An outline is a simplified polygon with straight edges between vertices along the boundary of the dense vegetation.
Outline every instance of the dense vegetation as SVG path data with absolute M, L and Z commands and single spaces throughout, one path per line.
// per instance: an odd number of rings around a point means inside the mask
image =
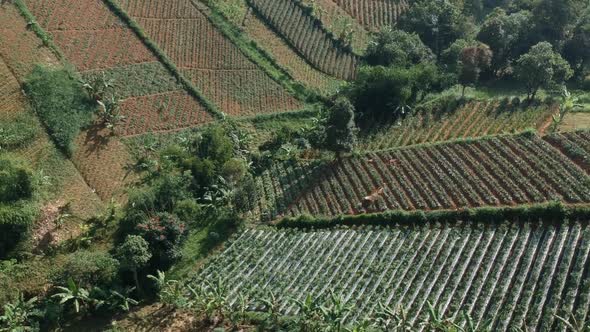
M 43 331 L 96 329 L 118 331 L 145 327 L 152 330 L 307 331 L 459 331 L 558 330 L 587 331 L 590 318 L 590 175 L 590 135 L 588 129 L 564 132 L 565 128 L 588 126 L 590 7 L 583 0 L 189 0 L 17 0 L 0 2 L 0 331 Z

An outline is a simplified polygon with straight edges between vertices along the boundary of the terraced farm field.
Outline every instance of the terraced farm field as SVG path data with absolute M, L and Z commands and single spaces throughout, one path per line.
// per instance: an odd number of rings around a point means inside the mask
M 384 26 L 393 26 L 401 14 L 410 6 L 408 0 L 330 0 L 333 1 L 342 8 L 359 22 L 367 28 L 371 30 L 377 30 Z
M 187 93 L 166 68 L 157 60 L 155 56 L 127 26 L 107 8 L 104 2 L 92 0 L 24 0 L 40 24 L 52 37 L 65 56 L 86 78 L 104 74 L 108 77 L 116 80 L 117 90 L 122 92 L 119 98 L 123 98 L 121 111 L 126 123 L 117 129 L 122 136 L 141 134 L 147 132 L 172 130 L 194 126 L 213 121 L 212 117 L 199 102 Z
M 567 155 L 579 165 L 587 171 L 590 171 L 590 130 L 581 130 L 581 131 L 551 134 L 545 137 L 546 140 Z
M 249 6 L 246 0 L 223 0 L 217 4 L 217 8 L 236 26 L 244 30 L 245 34 L 267 53 L 272 54 L 273 58 L 282 69 L 289 73 L 291 77 L 309 88 L 316 89 L 323 93 L 329 93 L 335 90 L 340 83 L 340 81 L 321 72 L 314 68 L 279 36 L 275 34 L 259 16 L 249 11 Z M 239 11 L 235 10 L 239 7 Z
M 374 316 L 380 302 L 394 309 L 400 307 L 407 310 L 410 321 L 417 327 L 428 315 L 427 302 L 431 302 L 446 317 L 460 317 L 465 310 L 481 328 L 488 320 L 492 325 L 492 331 L 506 331 L 516 328 L 544 331 L 564 330 L 564 326 L 554 317 L 555 313 L 564 316 L 574 313 L 579 322 L 587 319 L 590 307 L 590 276 L 588 272 L 590 247 L 590 227 L 587 220 L 572 222 L 566 220 L 554 223 L 507 221 L 487 224 L 467 221 L 450 224 L 427 224 L 386 228 L 364 228 L 316 231 L 280 230 L 246 230 L 221 254 L 202 270 L 199 276 L 210 281 L 220 277 L 228 288 L 228 298 L 235 302 L 239 294 L 255 299 L 265 298 L 271 290 L 277 296 L 281 313 L 292 315 L 300 310 L 289 298 L 303 300 L 309 294 L 315 297 L 327 296 L 330 290 L 350 303 L 353 309 L 344 319 L 348 322 Z
M 296 110 L 301 106 L 300 102 L 286 92 L 284 88 L 274 81 L 243 54 L 238 47 L 233 44 L 208 20 L 207 16 L 188 0 L 161 1 L 147 0 L 120 0 L 121 4 L 129 14 L 165 52 L 177 66 L 185 77 L 191 81 L 226 114 L 233 116 L 246 116 L 264 113 Z
M 322 175 L 311 181 L 315 184 L 301 192 L 297 187 L 297 178 L 293 178 L 290 171 L 282 169 L 272 171 L 273 175 L 264 185 L 265 202 L 276 202 L 274 216 L 307 214 L 328 216 L 399 209 L 404 210 L 429 210 L 522 204 L 558 200 L 568 203 L 590 203 L 590 177 L 571 160 L 538 136 L 527 134 L 469 141 L 403 148 L 342 159 L 317 171 Z
M 512 106 L 496 100 L 489 101 L 472 101 L 449 111 L 438 109 L 431 111 L 421 111 L 410 115 L 401 121 L 383 126 L 379 124 L 374 126 L 369 131 L 374 133 L 360 139 L 359 149 L 372 151 L 424 143 L 451 140 L 453 139 L 519 132 L 531 127 L 542 132 L 551 123 L 553 114 L 557 111 L 555 107 L 544 105 L 523 108 Z
M 248 0 L 249 4 L 294 48 L 310 63 L 316 68 L 325 73 L 340 79 L 349 80 L 354 78 L 359 60 L 356 55 L 342 47 L 323 27 L 321 22 L 306 13 L 304 9 L 297 2 L 290 0 Z

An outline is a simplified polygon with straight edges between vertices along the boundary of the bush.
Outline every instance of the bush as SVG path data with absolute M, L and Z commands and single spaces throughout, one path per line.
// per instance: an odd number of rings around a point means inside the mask
M 33 194 L 33 180 L 32 172 L 25 166 L 24 162 L 9 155 L 0 156 L 0 202 L 8 203 L 17 201 L 23 199 L 30 199 Z
M 66 70 L 62 69 L 56 70 L 37 66 L 27 79 L 25 86 L 26 91 L 31 100 L 35 110 L 46 127 L 50 135 L 58 147 L 67 155 L 71 155 L 73 148 L 72 143 L 82 127 L 90 122 L 92 114 L 96 108 L 94 102 L 88 99 L 80 83 Z
M 164 212 L 160 212 L 152 216 L 147 217 L 135 227 L 135 234 L 139 235 L 149 243 L 150 250 L 153 254 L 152 261 L 152 266 L 161 270 L 166 269 L 174 262 L 181 258 L 181 246 L 186 235 L 186 228 L 184 223 L 174 214 Z
M 0 203 L 0 260 L 10 255 L 17 246 L 19 244 L 28 238 L 30 229 L 36 217 L 36 210 L 32 204 L 22 202 L 5 204 Z
M 13 119 L 0 122 L 0 150 L 10 150 L 20 148 L 26 146 L 36 138 L 38 133 L 38 127 L 31 115 L 27 113 L 21 113 Z
M 92 286 L 106 286 L 112 284 L 116 277 L 119 267 L 119 262 L 106 252 L 96 251 L 81 250 L 67 256 L 64 266 L 56 273 L 52 277 L 54 283 L 62 285 L 71 278 L 75 283 L 81 287 L 88 288 Z

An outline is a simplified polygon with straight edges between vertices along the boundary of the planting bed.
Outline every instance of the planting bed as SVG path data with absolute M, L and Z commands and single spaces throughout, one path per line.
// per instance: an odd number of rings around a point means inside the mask
M 555 107 L 545 105 L 530 107 L 517 107 L 497 101 L 473 101 L 450 110 L 438 109 L 417 112 L 409 115 L 401 121 L 383 126 L 381 121 L 376 121 L 369 132 L 373 132 L 373 134 L 360 139 L 360 149 L 373 151 L 384 149 L 430 142 L 444 141 L 453 139 L 519 132 L 529 128 L 534 128 L 542 131 L 551 120 L 553 115 L 556 111 Z
M 68 61 L 72 62 L 86 79 L 102 75 L 114 79 L 118 96 L 121 100 L 122 113 L 125 117 L 125 123 L 117 130 L 120 135 L 134 135 L 154 131 L 185 128 L 209 122 L 212 118 L 198 101 L 189 95 L 170 72 L 158 61 L 155 56 L 143 43 L 106 5 L 103 1 L 87 0 L 72 1 L 68 0 L 47 1 L 43 0 L 25 0 L 31 11 L 36 17 L 39 23 L 54 39 L 56 44 L 64 53 Z M 191 121 L 178 121 L 179 118 L 191 119 Z M 169 116 L 171 111 L 175 116 Z M 167 94 L 164 98 L 160 94 Z
M 409 8 L 409 0 L 330 0 L 333 1 L 368 29 L 373 30 L 377 30 L 384 26 L 393 26 L 399 17 L 405 10 Z
M 564 326 L 555 318 L 555 314 L 567 317 L 571 312 L 579 322 L 588 318 L 590 302 L 590 276 L 588 270 L 590 247 L 590 227 L 586 220 L 575 222 L 565 220 L 553 223 L 514 221 L 487 223 L 465 221 L 452 224 L 397 225 L 390 228 L 366 228 L 316 231 L 284 230 L 246 230 L 228 248 L 201 271 L 197 279 L 216 280 L 220 278 L 228 288 L 228 299 L 234 303 L 240 294 L 251 299 L 266 298 L 271 291 L 277 296 L 280 310 L 283 314 L 296 314 L 299 309 L 290 298 L 304 300 L 308 294 L 320 298 L 325 297 L 332 291 L 350 304 L 353 310 L 344 318 L 347 322 L 375 316 L 380 302 L 394 309 L 400 307 L 407 310 L 409 319 L 416 327 L 428 317 L 428 302 L 432 303 L 446 317 L 458 319 L 465 310 L 481 328 L 484 322 L 491 322 L 493 332 L 525 327 L 529 330 L 564 330 Z M 254 303 L 251 309 L 260 309 L 260 303 Z
M 325 73 L 340 79 L 350 80 L 354 78 L 359 60 L 357 56 L 347 49 L 328 32 L 322 25 L 321 21 L 309 15 L 303 7 L 295 1 L 289 0 L 248 0 L 249 4 L 293 47 L 309 62 L 316 68 Z
M 178 67 L 185 76 L 191 81 L 226 114 L 237 116 L 255 115 L 261 113 L 278 112 L 298 109 L 302 105 L 287 93 L 285 89 L 267 75 L 251 61 L 208 20 L 207 16 L 188 1 L 177 0 L 166 2 L 150 0 L 125 0 L 120 3 L 145 31 L 149 37 L 157 43 Z
M 414 147 L 366 154 L 356 157 L 345 158 L 319 170 L 320 176 L 312 181 L 313 185 L 295 194 L 289 193 L 298 180 L 283 176 L 274 176 L 268 180 L 264 187 L 265 200 L 277 202 L 273 216 L 285 214 L 294 216 L 304 214 L 328 216 L 390 210 L 427 210 L 450 209 L 485 206 L 500 206 L 542 202 L 558 200 L 568 203 L 590 203 L 590 177 L 570 159 L 537 136 L 529 134 Z M 382 188 L 382 194 L 375 194 L 373 203 L 365 202 L 365 197 L 374 193 Z M 285 197 L 297 197 L 292 203 L 281 201 Z M 275 173 L 285 171 L 279 168 Z
M 564 133 L 557 133 L 546 136 L 544 139 L 553 145 L 567 155 L 579 165 L 584 168 L 587 172 L 590 171 L 590 130 L 580 130 L 580 131 Z

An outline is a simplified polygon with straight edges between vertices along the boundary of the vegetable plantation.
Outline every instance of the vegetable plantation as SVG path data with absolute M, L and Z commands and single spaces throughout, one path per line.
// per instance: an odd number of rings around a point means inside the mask
M 234 116 L 256 115 L 265 112 L 275 112 L 295 110 L 302 105 L 281 86 L 259 68 L 249 59 L 208 20 L 207 16 L 189 1 L 176 0 L 169 2 L 142 0 L 127 0 L 119 2 L 146 32 L 148 36 L 156 42 L 179 68 L 180 72 L 218 106 L 224 113 Z
M 154 131 L 184 128 L 212 121 L 212 117 L 198 101 L 187 93 L 170 72 L 159 63 L 156 57 L 130 29 L 101 1 L 84 0 L 75 2 L 64 0 L 54 1 L 26 0 L 27 4 L 43 28 L 47 30 L 66 57 L 81 73 L 84 78 L 102 77 L 113 80 L 117 91 L 121 91 L 121 114 L 124 118 L 124 125 L 116 129 L 120 135 L 134 135 Z M 190 121 L 179 121 L 179 117 Z
M 443 107 L 436 107 L 432 110 L 419 111 L 406 116 L 403 120 L 383 126 L 377 120 L 369 132 L 373 133 L 360 139 L 360 149 L 372 151 L 424 143 L 450 140 L 454 139 L 519 132 L 529 128 L 534 128 L 540 131 L 544 130 L 551 122 L 552 116 L 556 111 L 556 107 L 544 104 L 536 106 L 521 106 L 495 100 L 483 101 L 474 100 L 448 110 Z
M 546 140 L 571 158 L 575 162 L 587 171 L 590 171 L 590 132 L 587 130 L 580 130 L 582 131 L 563 133 L 557 133 L 546 136 L 545 139 Z
M 350 80 L 354 78 L 359 60 L 357 56 L 344 47 L 343 41 L 338 41 L 323 27 L 321 22 L 307 13 L 305 9 L 297 2 L 290 0 L 248 0 L 249 4 L 286 40 L 316 68 L 325 73 L 340 79 Z
M 385 26 L 393 26 L 399 17 L 409 6 L 409 2 L 406 0 L 333 0 L 348 13 L 368 29 L 375 30 Z
M 275 215 L 287 214 L 293 216 L 304 214 L 327 216 L 393 210 L 429 210 L 536 203 L 557 200 L 569 203 L 590 203 L 590 177 L 571 160 L 536 135 L 527 133 L 515 136 L 501 136 L 493 138 L 428 145 L 365 154 L 360 156 L 342 159 L 322 168 L 319 176 L 313 180 L 314 185 L 307 188 L 301 195 L 298 189 L 294 194 L 289 191 L 297 186 L 287 170 L 274 170 L 275 176 L 266 180 L 265 187 L 266 202 L 277 202 Z M 282 199 L 299 197 L 290 204 Z
M 228 248 L 201 271 L 199 278 L 211 279 L 220 278 L 228 288 L 228 298 L 235 302 L 239 295 L 253 300 L 266 298 L 270 292 L 275 293 L 280 312 L 287 315 L 298 314 L 299 308 L 292 299 L 305 300 L 306 296 L 321 298 L 332 292 L 350 304 L 352 309 L 343 319 L 348 323 L 376 316 L 381 304 L 387 307 L 405 309 L 410 322 L 416 326 L 428 317 L 429 301 L 442 317 L 459 318 L 465 311 L 481 329 L 489 322 L 492 331 L 507 331 L 518 327 L 527 330 L 564 330 L 562 323 L 554 317 L 557 314 L 567 318 L 571 312 L 579 322 L 587 318 L 590 307 L 590 277 L 588 270 L 590 247 L 590 227 L 586 220 L 549 222 L 512 221 L 484 223 L 466 221 L 449 224 L 396 225 L 390 228 L 360 227 L 362 228 L 318 231 L 280 230 L 246 230 Z M 252 306 L 253 310 L 262 309 L 260 304 Z

